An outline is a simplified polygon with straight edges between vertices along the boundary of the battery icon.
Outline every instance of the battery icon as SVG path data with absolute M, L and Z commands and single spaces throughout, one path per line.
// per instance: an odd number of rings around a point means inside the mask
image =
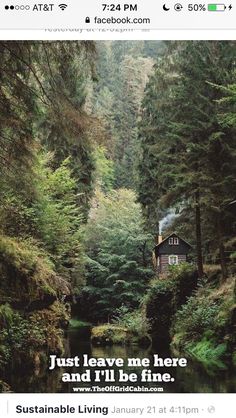
M 208 4 L 208 11 L 215 12 L 223 12 L 225 11 L 227 7 L 226 8 L 225 4 Z

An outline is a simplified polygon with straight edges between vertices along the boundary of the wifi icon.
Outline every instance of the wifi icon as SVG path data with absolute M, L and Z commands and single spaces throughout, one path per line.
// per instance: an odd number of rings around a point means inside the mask
M 58 7 L 62 10 L 64 11 L 68 6 L 69 5 L 63 4 L 59 4 Z

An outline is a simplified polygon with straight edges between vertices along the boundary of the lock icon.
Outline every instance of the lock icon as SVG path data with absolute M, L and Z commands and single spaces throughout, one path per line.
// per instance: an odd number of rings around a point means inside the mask
M 91 18 L 87 17 L 86 16 L 85 23 L 90 23 L 90 19 Z

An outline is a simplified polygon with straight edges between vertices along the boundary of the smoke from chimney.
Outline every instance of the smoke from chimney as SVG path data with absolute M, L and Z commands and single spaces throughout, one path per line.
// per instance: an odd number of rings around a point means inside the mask
M 165 229 L 172 224 L 175 218 L 179 216 L 179 214 L 176 214 L 174 209 L 171 209 L 164 218 L 162 218 L 159 222 L 159 234 L 161 237 L 163 230 L 164 229 Z

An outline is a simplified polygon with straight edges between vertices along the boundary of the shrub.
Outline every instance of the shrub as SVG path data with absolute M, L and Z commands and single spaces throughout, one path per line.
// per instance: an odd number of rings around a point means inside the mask
M 193 357 L 208 367 L 215 367 L 225 369 L 226 367 L 224 363 L 222 362 L 222 358 L 225 354 L 227 349 L 227 343 L 218 344 L 207 336 L 204 336 L 200 341 L 195 344 L 190 344 L 186 347 L 186 351 Z
M 131 332 L 136 335 L 142 337 L 148 334 L 150 329 L 150 325 L 149 322 L 145 316 L 143 311 L 139 310 L 135 310 L 131 312 L 129 312 L 127 308 L 123 306 L 119 309 L 117 309 L 117 316 L 114 317 L 113 322 L 121 327 L 125 327 L 126 328 Z
M 188 339 L 196 338 L 201 335 L 206 331 L 214 327 L 215 323 L 215 319 L 218 312 L 219 308 L 217 304 L 205 298 L 201 299 L 201 301 L 195 297 L 190 297 L 187 303 L 181 307 L 181 308 L 177 313 L 175 319 L 175 323 L 173 327 L 174 333 L 185 333 L 185 338 Z

